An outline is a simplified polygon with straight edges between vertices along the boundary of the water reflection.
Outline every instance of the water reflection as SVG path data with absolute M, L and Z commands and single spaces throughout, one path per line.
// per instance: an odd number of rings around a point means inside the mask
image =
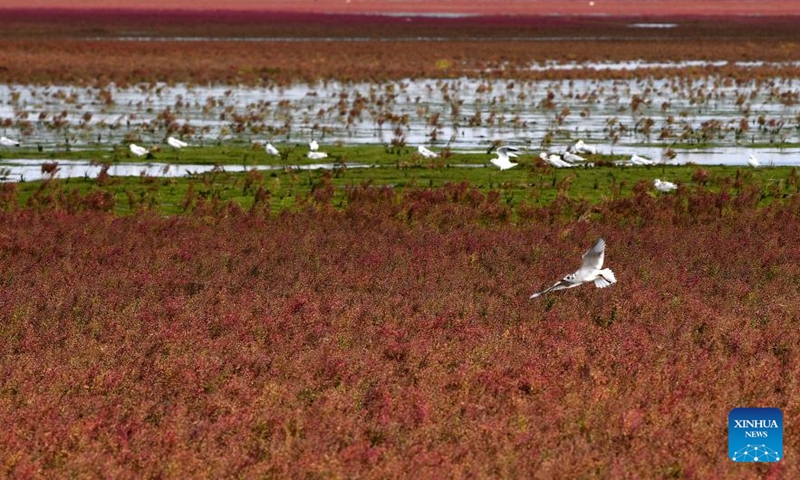
M 656 148 L 621 146 L 599 146 L 599 153 L 625 158 L 635 154 L 665 165 L 678 165 L 682 164 L 746 166 L 749 154 L 755 154 L 763 166 L 800 166 L 800 148 L 784 149 L 751 149 L 736 147 L 723 147 L 703 150 L 677 151 L 672 159 L 664 158 L 664 150 Z M 213 172 L 244 172 L 254 169 L 261 171 L 305 170 L 333 170 L 339 168 L 397 168 L 394 164 L 375 165 L 350 162 L 339 162 L 275 165 L 229 165 L 223 166 L 204 164 L 172 164 L 160 162 L 144 163 L 113 163 L 108 168 L 107 173 L 112 176 L 145 176 L 163 178 L 182 177 Z M 88 160 L 49 160 L 16 158 L 18 159 L 0 159 L 0 182 L 34 181 L 49 178 L 96 178 L 104 166 Z M 489 158 L 484 149 L 457 149 L 452 152 L 474 163 L 466 163 L 458 160 L 447 165 L 452 168 L 477 168 L 490 167 Z M 529 149 L 521 152 L 519 160 L 522 165 L 535 162 L 540 150 Z M 43 165 L 56 164 L 55 175 L 49 175 Z M 551 149 L 550 153 L 560 153 L 559 149 Z
M 385 144 L 394 141 L 457 148 L 487 147 L 494 139 L 534 147 L 544 144 L 564 147 L 578 138 L 624 146 L 658 142 L 666 144 L 718 143 L 723 145 L 800 143 L 800 79 L 777 78 L 760 81 L 734 81 L 714 71 L 733 62 L 722 61 L 653 62 L 633 61 L 589 63 L 545 62 L 528 65 L 496 65 L 496 70 L 585 70 L 698 69 L 709 73 L 689 81 L 680 78 L 586 79 L 523 81 L 477 78 L 407 80 L 369 83 L 332 81 L 256 87 L 221 85 L 154 84 L 96 87 L 9 85 L 0 83 L 0 118 L 15 119 L 2 133 L 19 139 L 25 147 L 81 149 L 135 142 L 146 146 L 163 145 L 167 135 L 177 135 L 193 144 L 254 141 L 305 142 L 313 138 L 346 144 Z M 747 68 L 749 64 L 738 62 L 736 68 Z M 797 63 L 787 62 L 779 65 L 794 67 Z M 753 67 L 766 64 L 752 61 Z
M 754 149 L 742 147 L 722 147 L 687 150 L 673 150 L 674 155 L 671 159 L 665 158 L 665 150 L 658 148 L 626 146 L 618 146 L 606 152 L 626 156 L 636 154 L 660 162 L 671 164 L 723 165 L 738 166 L 747 166 L 747 159 L 750 154 L 755 154 L 763 166 L 800 166 L 800 148 L 792 148 L 780 149 L 774 148 Z
M 224 166 L 193 164 L 141 163 L 117 163 L 109 166 L 107 173 L 112 176 L 132 177 L 145 176 L 163 178 L 181 177 L 208 173 L 216 171 L 223 172 L 244 172 L 253 169 L 264 171 L 276 171 L 289 169 L 300 170 L 332 170 L 338 168 L 367 168 L 371 165 L 355 163 L 341 163 L 331 162 L 325 163 L 286 165 L 230 165 Z M 0 161 L 0 181 L 10 182 L 42 180 L 48 178 L 96 178 L 104 166 L 88 161 L 58 160 L 9 159 Z M 53 175 L 46 172 L 42 165 L 56 164 L 56 169 Z

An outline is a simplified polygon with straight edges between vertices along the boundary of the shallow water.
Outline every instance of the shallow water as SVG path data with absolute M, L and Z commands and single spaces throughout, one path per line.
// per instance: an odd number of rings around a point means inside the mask
M 276 144 L 318 139 L 320 143 L 365 144 L 400 142 L 450 148 L 485 148 L 494 140 L 531 148 L 550 147 L 563 148 L 579 138 L 618 149 L 640 144 L 710 142 L 743 149 L 732 153 L 721 151 L 678 153 L 686 162 L 737 163 L 745 145 L 756 143 L 800 143 L 800 80 L 783 78 L 739 84 L 713 74 L 713 70 L 727 63 L 714 61 L 663 63 L 634 61 L 578 64 L 548 62 L 515 68 L 542 69 L 591 69 L 686 68 L 707 69 L 710 73 L 701 79 L 561 80 L 529 82 L 472 79 L 434 80 L 410 80 L 380 83 L 356 83 L 330 82 L 267 87 L 175 85 L 136 85 L 124 88 L 112 85 L 105 89 L 61 86 L 0 85 L 0 118 L 14 119 L 12 125 L 0 131 L 2 135 L 18 139 L 25 146 L 45 149 L 106 147 L 134 142 L 147 146 L 162 145 L 167 135 L 179 136 L 193 144 L 271 140 Z M 773 153 L 776 162 L 789 161 L 783 153 Z M 744 68 L 762 63 L 736 64 Z
M 691 162 L 700 165 L 717 165 L 748 166 L 747 159 L 750 154 L 756 154 L 763 167 L 800 165 L 800 148 L 780 150 L 764 149 L 758 151 L 738 148 L 720 148 L 688 152 L 678 152 L 676 157 L 670 160 L 663 159 L 663 150 L 651 148 L 617 146 L 612 148 L 598 144 L 599 153 L 628 156 L 635 153 L 664 165 L 677 165 Z M 396 168 L 392 165 L 374 165 L 347 162 L 343 163 L 328 162 L 324 163 L 273 165 L 233 165 L 219 166 L 203 164 L 171 164 L 162 162 L 132 163 L 113 163 L 106 172 L 112 176 L 133 177 L 144 176 L 160 178 L 182 177 L 213 172 L 244 172 L 254 169 L 262 171 L 297 170 L 333 170 L 339 168 Z M 48 178 L 96 178 L 101 170 L 102 166 L 89 160 L 68 160 L 62 159 L 48 160 L 15 158 L 17 159 L 0 159 L 0 182 L 36 181 Z M 448 164 L 452 168 L 493 168 L 488 160 L 495 155 L 488 155 L 483 149 L 463 149 L 452 151 L 457 154 L 469 155 L 474 159 L 485 158 L 486 163 L 458 163 Z M 523 164 L 536 161 L 539 150 L 521 151 L 518 161 Z M 52 175 L 44 173 L 42 165 L 57 162 L 57 171 Z M 550 149 L 554 153 L 558 153 L 559 149 Z
M 273 171 L 289 169 L 304 170 L 332 170 L 338 168 L 367 168 L 371 165 L 352 163 L 324 163 L 289 165 L 228 165 L 223 167 L 212 165 L 188 164 L 173 165 L 166 163 L 154 162 L 156 163 L 117 163 L 110 166 L 107 173 L 112 176 L 132 177 L 144 176 L 162 178 L 181 177 L 213 172 L 244 172 L 254 169 L 262 171 Z M 42 180 L 48 178 L 96 178 L 103 167 L 99 164 L 86 160 L 55 160 L 10 159 L 0 161 L 0 181 L 10 182 Z M 57 162 L 57 171 L 52 175 L 45 173 L 42 169 L 43 164 Z
M 675 158 L 669 159 L 664 158 L 664 149 L 641 147 L 619 146 L 607 151 L 619 155 L 629 155 L 636 154 L 652 160 L 670 165 L 674 165 L 690 163 L 701 165 L 737 165 L 748 166 L 748 157 L 752 154 L 756 156 L 762 166 L 800 166 L 800 148 L 793 148 L 779 149 L 775 148 L 759 149 L 753 149 L 741 147 L 724 147 L 693 150 L 689 151 L 675 150 Z

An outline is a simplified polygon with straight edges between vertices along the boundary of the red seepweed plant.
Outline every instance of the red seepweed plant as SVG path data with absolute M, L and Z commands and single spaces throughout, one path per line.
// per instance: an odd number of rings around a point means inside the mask
M 641 477 L 704 477 L 797 476 L 800 445 L 794 435 L 784 437 L 784 460 L 775 464 L 736 465 L 726 457 L 727 412 L 740 405 L 781 407 L 788 426 L 799 416 L 792 385 L 799 376 L 800 232 L 796 197 L 767 206 L 697 197 L 690 191 L 656 198 L 642 192 L 627 199 L 610 199 L 576 221 L 577 205 L 566 200 L 552 213 L 540 212 L 522 217 L 498 213 L 497 201 L 462 184 L 444 188 L 399 196 L 387 188 L 353 187 L 347 205 L 337 210 L 312 197 L 301 211 L 272 214 L 263 209 L 196 209 L 184 216 L 164 217 L 147 210 L 122 218 L 101 211 L 19 207 L 0 213 L 0 355 L 0 425 L 0 470 L 6 476 L 372 476 Z M 576 288 L 529 302 L 528 295 L 562 273 L 600 234 L 608 240 L 606 255 L 620 282 L 609 289 Z

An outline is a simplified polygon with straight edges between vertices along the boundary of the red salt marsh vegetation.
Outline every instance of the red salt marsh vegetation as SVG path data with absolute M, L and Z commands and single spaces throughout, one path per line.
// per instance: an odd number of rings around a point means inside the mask
M 411 18 L 308 14 L 301 13 L 61 11 L 7 10 L 0 40 L 0 81 L 7 83 L 45 83 L 92 84 L 168 81 L 197 83 L 264 84 L 327 80 L 378 81 L 411 78 L 499 77 L 520 79 L 629 77 L 636 74 L 624 71 L 530 71 L 529 64 L 548 60 L 577 62 L 642 60 L 649 61 L 713 60 L 787 62 L 800 60 L 800 38 L 795 17 L 704 17 L 652 18 L 545 17 Z M 720 71 L 733 77 L 797 76 L 797 66 L 766 66 L 744 70 L 731 66 Z M 632 28 L 632 23 L 677 23 L 675 28 Z M 688 69 L 684 76 L 702 75 L 704 69 Z
M 0 478 L 79 477 L 259 477 L 800 478 L 800 440 L 794 428 L 800 415 L 800 204 L 796 174 L 757 186 L 738 174 L 719 183 L 702 168 L 687 183 L 670 195 L 655 195 L 647 181 L 592 203 L 562 194 L 575 176 L 551 181 L 560 194 L 551 202 L 513 204 L 490 186 L 478 190 L 465 183 L 407 189 L 316 183 L 296 195 L 294 208 L 276 208 L 260 175 L 235 177 L 234 188 L 252 198 L 252 208 L 189 186 L 181 214 L 165 215 L 148 209 L 156 192 L 184 188 L 143 177 L 144 195 L 129 194 L 131 215 L 114 215 L 115 197 L 102 189 L 106 176 L 85 188 L 0 185 Z M 182 15 L 15 12 L 0 34 L 0 82 L 84 84 L 158 82 L 273 84 L 307 81 L 500 76 L 526 78 L 638 75 L 630 72 L 530 71 L 513 66 L 543 60 L 800 60 L 795 19 L 676 19 L 681 27 L 654 31 L 628 27 L 629 19 L 399 19 L 297 15 Z M 778 407 L 785 419 L 784 458 L 775 464 L 736 464 L 727 458 L 727 414 L 734 407 Z M 606 261 L 620 282 L 602 291 L 588 285 L 531 300 L 527 296 L 575 269 L 581 254 L 601 236 L 607 240 Z M 719 67 L 721 75 L 796 78 L 796 66 Z M 220 36 L 230 40 L 120 40 L 113 37 Z M 687 79 L 705 74 L 705 67 L 678 72 Z M 35 191 L 22 202 L 16 191 Z
M 797 2 L 790 0 L 708 0 L 701 2 L 686 0 L 605 0 L 593 2 L 586 0 L 506 0 L 502 1 L 446 0 L 406 0 L 401 2 L 381 0 L 271 0 L 267 2 L 256 0 L 235 0 L 226 2 L 224 7 L 237 10 L 258 11 L 268 10 L 281 11 L 343 13 L 387 13 L 408 12 L 419 14 L 543 15 L 608 15 L 613 16 L 664 15 L 783 15 L 800 13 Z M 114 0 L 116 8 L 172 10 L 219 10 L 221 4 L 212 0 Z M 7 8 L 54 8 L 63 7 L 62 0 L 6 0 Z M 108 8 L 110 2 L 103 0 L 77 0 L 69 3 L 72 8 Z
M 386 188 L 353 187 L 347 207 L 333 210 L 324 191 L 314 192 L 303 210 L 273 214 L 230 207 L 173 217 L 144 213 L 123 217 L 91 211 L 10 208 L 0 213 L 0 356 L 0 473 L 8 477 L 99 476 L 124 477 L 397 477 L 579 477 L 796 478 L 800 472 L 800 443 L 793 429 L 800 414 L 797 391 L 800 374 L 800 236 L 797 195 L 760 207 L 746 187 L 737 194 L 683 188 L 673 195 L 653 196 L 644 189 L 581 211 L 579 204 L 560 201 L 513 216 L 495 194 L 478 192 L 464 184 L 395 194 Z M 785 418 L 784 459 L 774 464 L 735 464 L 727 458 L 727 414 L 733 407 L 778 406 Z M 573 269 L 579 256 L 601 235 L 607 239 L 606 262 L 620 282 L 602 291 L 588 285 L 530 301 L 527 296 Z

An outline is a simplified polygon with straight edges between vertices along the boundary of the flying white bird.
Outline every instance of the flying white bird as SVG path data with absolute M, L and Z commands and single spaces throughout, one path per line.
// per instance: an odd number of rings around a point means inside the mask
M 180 149 L 188 146 L 188 143 L 184 142 L 171 136 L 167 138 L 167 143 L 172 147 L 178 149 Z
M 631 164 L 636 165 L 652 165 L 655 163 L 654 162 L 646 158 L 640 156 L 636 154 L 633 154 L 629 160 Z
M 265 145 L 265 149 L 266 153 L 272 156 L 278 156 L 279 152 L 276 147 L 275 147 L 269 142 L 268 141 Z
M 751 167 L 756 168 L 760 167 L 760 165 L 761 165 L 759 161 L 755 156 L 755 155 L 750 154 L 748 159 L 748 163 Z
M 546 289 L 531 295 L 530 298 L 535 298 L 545 293 L 579 286 L 582 283 L 593 282 L 597 288 L 605 288 L 617 282 L 616 277 L 610 268 L 602 269 L 604 258 L 604 252 L 606 244 L 604 239 L 600 238 L 593 247 L 583 254 L 582 266 L 575 272 L 566 276 L 552 286 Z
M 547 153 L 541 151 L 540 155 L 540 159 L 553 166 L 557 168 L 565 168 L 572 167 L 573 165 L 562 160 L 560 156 L 553 154 L 548 155 Z
M 0 145 L 5 146 L 14 146 L 18 147 L 20 145 L 18 141 L 10 139 L 4 136 L 0 137 Z
M 571 147 L 570 151 L 575 153 L 592 154 L 596 154 L 597 150 L 596 145 L 590 145 L 583 142 L 583 140 L 579 140 Z
M 141 157 L 146 155 L 150 153 L 149 150 L 146 149 L 133 143 L 129 145 L 130 152 L 137 156 Z
M 438 157 L 438 154 L 430 150 L 424 146 L 419 144 L 418 149 L 418 153 L 424 157 L 425 158 L 434 158 Z
M 518 165 L 518 163 L 514 163 L 510 161 L 510 157 L 513 158 L 519 157 L 513 152 L 519 151 L 518 148 L 510 146 L 504 146 L 500 147 L 496 150 L 498 157 L 490 160 L 491 163 L 500 168 L 501 171 L 512 168 Z
M 666 181 L 662 181 L 659 179 L 654 179 L 654 187 L 658 190 L 662 192 L 669 192 L 673 190 L 677 189 L 677 185 L 671 182 Z

